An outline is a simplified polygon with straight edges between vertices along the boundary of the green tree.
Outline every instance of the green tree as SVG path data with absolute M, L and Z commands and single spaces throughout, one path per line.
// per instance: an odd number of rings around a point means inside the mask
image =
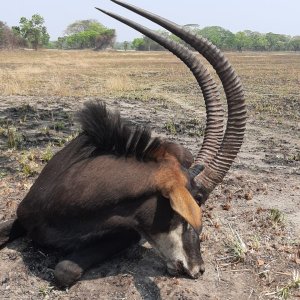
M 47 45 L 49 41 L 50 37 L 48 33 L 47 34 L 47 29 L 44 25 L 44 18 L 38 14 L 34 14 L 31 19 L 28 19 L 22 16 L 19 23 L 20 25 L 19 27 L 15 27 L 15 32 L 19 31 L 20 35 L 21 36 L 25 39 L 32 48 L 36 50 L 41 46 Z
M 249 30 L 245 30 L 244 32 L 248 38 L 249 39 L 248 50 L 261 51 L 269 50 L 268 49 L 268 41 L 265 36 L 265 35 L 258 32 L 254 32 Z
M 288 43 L 290 39 L 290 36 L 285 35 L 281 34 L 275 34 L 271 32 L 270 32 L 265 35 L 265 36 L 268 42 L 268 49 L 274 51 L 274 50 L 277 51 L 287 50 L 288 46 Z
M 100 27 L 103 27 L 102 23 L 101 25 L 97 20 L 91 19 L 87 19 L 89 20 L 82 20 L 76 21 L 68 26 L 64 32 L 64 34 L 69 36 L 70 35 L 76 34 L 81 32 L 90 30 L 92 29 L 99 30 Z
M 235 42 L 236 48 L 238 51 L 242 51 L 246 49 L 249 49 L 249 47 L 251 43 L 249 36 L 244 32 L 237 32 L 235 35 Z
M 166 49 L 151 39 L 146 36 L 141 37 L 143 38 L 138 38 L 134 39 L 132 43 L 132 47 L 136 50 L 145 51 L 163 51 Z M 164 30 L 157 30 L 156 32 L 163 36 L 167 38 L 171 36 L 169 32 Z
M 145 42 L 143 38 L 135 38 L 132 42 L 132 47 L 136 50 L 146 50 L 145 46 Z
M 114 43 L 115 39 L 115 30 L 107 28 L 97 21 L 95 20 L 80 20 L 82 21 L 77 21 L 69 25 L 65 31 L 65 36 L 58 39 L 58 45 L 60 48 L 75 49 L 94 48 L 95 50 L 99 50 L 104 49 L 108 47 L 112 47 Z
M 296 36 L 292 38 L 289 42 L 289 48 L 294 51 L 300 51 L 300 36 Z
M 227 50 L 228 49 L 233 49 L 235 44 L 235 35 L 231 32 L 228 30 L 218 26 L 209 26 L 211 27 L 206 27 L 200 30 L 196 30 L 195 32 L 206 38 L 211 42 L 218 47 L 218 48 Z

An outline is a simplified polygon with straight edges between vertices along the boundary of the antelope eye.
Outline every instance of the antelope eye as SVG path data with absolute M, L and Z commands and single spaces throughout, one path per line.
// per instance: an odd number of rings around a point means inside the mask
M 205 166 L 201 164 L 195 164 L 195 165 L 188 170 L 188 172 L 191 179 L 192 177 L 192 179 L 196 177 L 198 175 L 204 170 Z

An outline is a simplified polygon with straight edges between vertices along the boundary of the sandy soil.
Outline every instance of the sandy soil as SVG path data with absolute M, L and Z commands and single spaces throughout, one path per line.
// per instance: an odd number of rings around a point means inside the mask
M 276 299 L 285 296 L 286 289 L 290 294 L 291 299 L 300 297 L 300 290 L 293 287 L 296 272 L 300 276 L 300 256 L 299 243 L 300 221 L 300 125 L 286 121 L 276 128 L 271 119 L 265 120 L 251 116 L 249 121 L 244 145 L 236 161 L 222 184 L 216 189 L 207 202 L 205 214 L 205 227 L 202 236 L 202 245 L 203 257 L 206 263 L 206 272 L 201 278 L 194 280 L 182 277 L 178 278 L 170 277 L 166 272 L 163 261 L 147 243 L 135 247 L 87 272 L 80 281 L 68 290 L 57 289 L 53 280 L 53 269 L 59 258 L 55 253 L 46 253 L 37 248 L 26 238 L 16 240 L 0 251 L 0 299 L 262 299 Z M 0 96 L 0 119 L 3 130 L 0 136 L 0 221 L 7 219 L 14 215 L 16 207 L 28 190 L 44 164 L 43 156 L 50 142 L 55 145 L 52 149 L 56 152 L 68 138 L 78 130 L 74 117 L 74 113 L 86 99 L 76 98 L 49 98 L 6 96 Z M 117 100 L 107 105 L 120 109 L 123 116 L 129 118 L 134 122 L 151 126 L 158 135 L 180 142 L 196 154 L 201 142 L 204 120 L 198 116 L 196 108 L 192 106 L 153 101 L 144 102 Z M 16 130 L 15 138 L 18 145 L 31 151 L 7 149 L 7 135 L 4 130 L 8 125 L 13 123 Z M 29 177 L 23 168 L 28 164 L 32 172 Z

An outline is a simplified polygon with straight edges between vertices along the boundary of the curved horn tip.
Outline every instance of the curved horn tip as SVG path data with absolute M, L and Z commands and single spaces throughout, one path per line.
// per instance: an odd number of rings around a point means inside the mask
M 127 5 L 131 6 L 131 5 L 123 1 L 115 0 L 109 0 L 117 4 L 122 5 Z
M 104 13 L 108 13 L 102 9 L 101 9 L 97 7 L 93 7 L 96 9 Z

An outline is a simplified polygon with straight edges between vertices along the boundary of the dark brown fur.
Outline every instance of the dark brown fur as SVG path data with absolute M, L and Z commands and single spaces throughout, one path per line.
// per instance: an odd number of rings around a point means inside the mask
M 108 112 L 103 103 L 89 102 L 78 116 L 84 131 L 54 156 L 45 167 L 32 187 L 17 209 L 17 221 L 32 239 L 40 245 L 64 250 L 68 256 L 56 266 L 55 276 L 60 285 L 70 285 L 80 277 L 84 270 L 136 242 L 140 239 L 140 234 L 154 234 L 158 232 L 167 232 L 179 220 L 166 197 L 173 187 L 178 185 L 189 186 L 189 177 L 186 168 L 192 164 L 192 155 L 180 145 L 161 141 L 157 138 L 152 139 L 148 129 L 130 126 L 120 118 L 119 114 Z

